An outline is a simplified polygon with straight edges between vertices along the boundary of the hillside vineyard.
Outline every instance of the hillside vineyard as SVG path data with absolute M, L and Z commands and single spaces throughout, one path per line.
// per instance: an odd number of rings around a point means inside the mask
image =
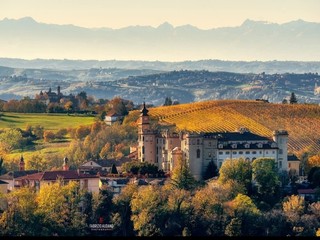
M 278 104 L 247 100 L 213 100 L 209 101 L 199 102 L 188 104 L 183 104 L 172 106 L 166 106 L 154 108 L 150 108 L 149 115 L 158 119 L 161 124 L 174 124 L 180 130 L 185 130 L 198 133 L 205 132 L 222 132 L 226 131 L 231 132 L 243 127 L 248 129 L 251 132 L 266 137 L 270 137 L 275 130 L 282 129 L 287 130 L 290 136 L 288 140 L 288 151 L 297 154 L 307 151 L 312 151 L 316 152 L 320 151 L 320 106 L 313 104 Z

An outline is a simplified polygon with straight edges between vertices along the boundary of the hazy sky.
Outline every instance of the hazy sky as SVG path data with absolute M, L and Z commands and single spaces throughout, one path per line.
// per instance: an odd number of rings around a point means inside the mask
M 206 29 L 229 26 L 240 26 L 245 19 L 268 21 L 269 22 L 282 23 L 300 19 L 311 22 L 320 22 L 320 0 L 0 0 L 0 19 L 7 18 L 17 19 L 28 16 L 32 17 L 37 21 L 46 23 L 69 24 L 86 27 L 104 27 L 119 28 L 132 25 L 150 25 L 156 27 L 166 21 L 175 26 L 190 24 L 202 29 Z

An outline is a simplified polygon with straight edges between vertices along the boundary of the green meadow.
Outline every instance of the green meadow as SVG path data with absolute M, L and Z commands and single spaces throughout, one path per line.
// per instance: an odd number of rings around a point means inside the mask
M 55 114 L 39 113 L 35 114 L 35 113 L 30 114 L 28 113 L 2 113 L 0 116 L 0 128 L 19 128 L 24 130 L 27 125 L 34 126 L 38 125 L 42 126 L 45 130 L 49 130 L 56 131 L 63 128 L 75 128 L 80 125 L 88 125 L 93 123 L 95 119 L 95 116 L 79 115 Z

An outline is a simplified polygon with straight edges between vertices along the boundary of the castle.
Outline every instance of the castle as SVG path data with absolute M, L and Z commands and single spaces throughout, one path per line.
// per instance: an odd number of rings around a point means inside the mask
M 64 100 L 69 101 L 75 102 L 75 96 L 71 94 L 67 95 L 62 94 L 60 86 L 57 87 L 57 92 L 53 92 L 50 87 L 49 90 L 44 92 L 40 91 L 39 95 L 36 96 L 37 99 L 43 102 L 47 105 L 50 103 L 60 103 L 61 98 L 62 99 L 66 99 Z
M 138 159 L 142 162 L 148 162 L 154 164 L 166 172 L 173 169 L 179 158 L 186 159 L 191 172 L 197 180 L 202 179 L 207 167 L 212 160 L 219 170 L 223 162 L 227 159 L 234 159 L 243 158 L 252 161 L 258 158 L 263 157 L 272 158 L 276 161 L 279 171 L 289 171 L 288 162 L 287 146 L 288 140 L 288 132 L 284 130 L 273 131 L 273 136 L 269 138 L 251 133 L 247 129 L 243 128 L 236 132 L 193 133 L 191 132 L 185 132 L 175 133 L 168 130 L 162 131 L 157 131 L 151 128 L 148 111 L 144 102 L 143 108 L 140 112 L 140 116 L 138 122 Z

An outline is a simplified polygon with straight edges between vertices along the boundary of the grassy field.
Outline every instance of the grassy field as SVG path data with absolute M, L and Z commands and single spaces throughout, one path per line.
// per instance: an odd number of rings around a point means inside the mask
M 64 128 L 74 128 L 80 125 L 88 125 L 94 122 L 95 117 L 91 116 L 72 115 L 60 114 L 35 114 L 13 113 L 3 113 L 0 117 L 0 128 L 16 128 L 25 129 L 27 125 L 35 126 L 38 125 L 42 126 L 46 130 L 50 130 L 55 131 Z

